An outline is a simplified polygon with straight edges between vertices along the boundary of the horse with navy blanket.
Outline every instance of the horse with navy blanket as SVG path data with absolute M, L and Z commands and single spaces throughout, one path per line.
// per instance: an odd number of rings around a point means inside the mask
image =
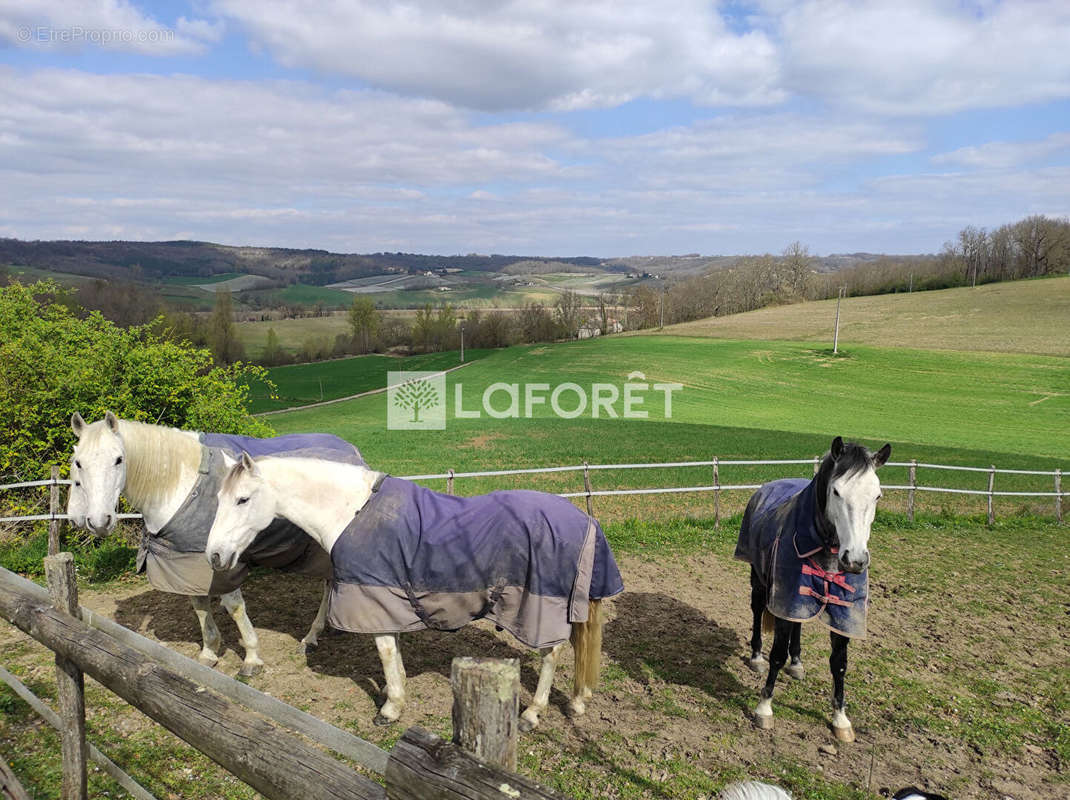
M 263 457 L 254 461 L 245 453 L 224 480 L 206 551 L 215 569 L 230 570 L 258 531 L 280 516 L 302 527 L 331 555 L 333 571 L 329 619 L 334 628 L 373 635 L 385 670 L 387 699 L 374 722 L 385 725 L 398 720 L 405 702 L 405 673 L 396 634 L 424 628 L 453 631 L 477 619 L 486 618 L 544 655 L 533 703 L 521 714 L 520 730 L 534 729 L 548 703 L 556 661 L 567 639 L 575 650 L 575 685 L 568 712 L 582 715 L 599 677 L 601 644 L 601 601 L 624 590 L 620 574 L 599 524 L 563 497 L 532 491 L 500 491 L 474 497 L 445 495 L 361 466 L 325 464 L 307 459 Z
M 325 434 L 298 434 L 265 439 L 224 434 L 201 433 L 119 419 L 109 412 L 104 419 L 88 425 L 77 412 L 70 422 L 78 440 L 71 463 L 72 486 L 68 496 L 68 513 L 74 523 L 100 535 L 112 529 L 117 521 L 115 511 L 120 493 L 144 516 L 144 529 L 137 560 L 137 571 L 146 573 L 151 585 L 158 590 L 190 596 L 202 633 L 201 663 L 215 665 L 222 640 L 211 611 L 211 598 L 217 595 L 238 626 L 245 655 L 241 675 L 256 675 L 264 665 L 258 654 L 258 637 L 250 621 L 240 589 L 252 566 L 257 565 L 314 576 L 326 582 L 317 617 L 301 643 L 301 651 L 313 650 L 325 625 L 330 573 L 330 558 L 306 533 L 284 521 L 264 527 L 244 559 L 226 572 L 214 572 L 203 556 L 215 510 L 216 494 L 228 467 L 244 452 L 309 457 L 330 461 L 363 464 L 359 451 L 347 441 Z
M 789 676 L 801 679 L 805 674 L 800 658 L 800 623 L 816 618 L 830 629 L 831 646 L 830 667 L 833 678 L 833 729 L 839 741 L 854 741 L 853 729 L 845 711 L 844 687 L 849 639 L 865 636 L 868 597 L 869 536 L 881 490 L 876 470 L 887 462 L 892 448 L 887 443 L 875 455 L 859 444 L 845 443 L 837 435 L 813 479 L 782 479 L 765 484 L 751 497 L 742 520 L 735 557 L 751 564 L 751 606 L 753 621 L 749 667 L 760 674 L 769 671 L 754 718 L 760 728 L 773 728 L 772 697 L 778 673 L 791 658 L 786 670 Z M 775 631 L 768 663 L 762 656 L 762 629 Z

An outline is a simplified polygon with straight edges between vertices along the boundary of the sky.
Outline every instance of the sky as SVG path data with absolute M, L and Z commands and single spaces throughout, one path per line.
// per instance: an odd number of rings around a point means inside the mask
M 0 0 L 0 236 L 24 239 L 184 240 L 353 252 L 490 253 L 560 256 L 777 253 L 798 240 L 814 253 L 936 253 L 967 224 L 990 229 L 1032 214 L 1070 216 L 1070 1 L 766 0 L 727 2 L 669 0 Z

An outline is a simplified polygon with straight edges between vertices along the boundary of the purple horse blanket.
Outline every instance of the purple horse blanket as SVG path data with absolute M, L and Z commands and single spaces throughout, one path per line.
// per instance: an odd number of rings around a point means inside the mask
M 144 529 L 137 559 L 137 572 L 146 572 L 151 585 L 158 590 L 187 595 L 217 595 L 232 591 L 241 585 L 252 566 L 262 566 L 324 578 L 331 576 L 330 559 L 327 553 L 301 529 L 286 520 L 277 519 L 266 529 L 260 532 L 234 568 L 225 572 L 215 572 L 204 555 L 208 536 L 216 513 L 217 494 L 227 470 L 223 455 L 238 459 L 243 451 L 253 456 L 307 457 L 365 465 L 356 447 L 340 438 L 326 434 L 294 434 L 265 439 L 227 434 L 200 434 L 202 458 L 196 483 L 178 510 L 161 530 L 151 535 Z
M 329 615 L 331 625 L 345 631 L 372 634 L 397 633 L 425 628 L 452 631 L 484 616 L 533 649 L 554 646 L 570 638 L 571 623 L 587 621 L 590 601 L 621 593 L 624 583 L 599 523 L 562 497 L 533 491 L 500 491 L 473 497 L 447 496 L 410 482 L 386 476 L 334 545 L 330 556 L 334 569 Z
M 868 570 L 858 574 L 839 571 L 836 547 L 827 548 L 815 525 L 817 508 L 814 482 L 803 479 L 784 479 L 763 484 L 751 499 L 744 514 L 734 558 L 751 563 L 767 591 L 767 610 L 776 617 L 800 623 L 816 618 L 830 629 L 848 637 L 860 638 L 865 636 L 868 604 Z

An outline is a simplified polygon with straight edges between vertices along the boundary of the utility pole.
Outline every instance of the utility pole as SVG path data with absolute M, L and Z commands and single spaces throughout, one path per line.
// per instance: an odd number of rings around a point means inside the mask
M 464 323 L 462 322 L 460 326 L 460 362 L 464 364 Z
M 665 294 L 665 288 L 662 284 L 661 298 L 660 309 L 660 322 L 659 329 L 664 329 L 664 316 Z
M 839 289 L 837 303 L 835 320 L 834 341 L 834 354 L 838 354 L 838 333 L 840 313 L 840 303 L 845 295 L 846 287 L 842 285 Z
M 912 293 L 913 276 L 913 272 L 911 272 L 910 275 L 908 293 Z

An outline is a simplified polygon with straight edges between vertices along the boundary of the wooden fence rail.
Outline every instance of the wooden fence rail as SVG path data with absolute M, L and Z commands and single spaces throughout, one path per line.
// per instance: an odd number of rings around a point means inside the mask
M 367 798 L 447 798 L 474 800 L 507 797 L 533 800 L 563 797 L 501 767 L 479 760 L 474 755 L 419 728 L 410 728 L 390 753 L 346 733 L 362 745 L 357 760 L 385 774 L 386 787 L 367 778 L 303 740 L 283 726 L 231 700 L 191 677 L 210 674 L 212 686 L 241 685 L 258 705 L 266 696 L 155 643 L 137 650 L 100 628 L 109 627 L 130 642 L 143 638 L 78 606 L 56 607 L 42 588 L 0 567 L 0 616 L 46 646 L 64 661 L 93 678 L 268 798 Z M 491 737 L 515 735 L 517 699 L 501 704 L 501 685 L 484 684 L 498 699 L 481 696 L 469 671 L 485 671 L 485 664 L 460 659 L 453 672 L 455 702 L 473 706 L 455 715 L 463 722 L 466 740 L 479 741 L 485 749 Z M 81 770 L 84 788 L 84 764 L 64 748 L 64 797 L 85 796 L 77 781 L 69 791 L 66 773 Z M 514 718 L 503 721 L 500 712 L 492 719 L 480 710 L 493 706 L 510 710 Z M 487 753 L 515 753 L 515 739 L 487 749 Z M 280 716 L 298 719 L 310 716 L 274 700 L 289 712 Z M 142 652 L 159 648 L 169 654 L 166 663 Z M 54 563 L 66 564 L 70 554 L 62 554 Z M 55 575 L 74 573 L 52 567 Z M 321 726 L 343 733 L 321 721 Z

